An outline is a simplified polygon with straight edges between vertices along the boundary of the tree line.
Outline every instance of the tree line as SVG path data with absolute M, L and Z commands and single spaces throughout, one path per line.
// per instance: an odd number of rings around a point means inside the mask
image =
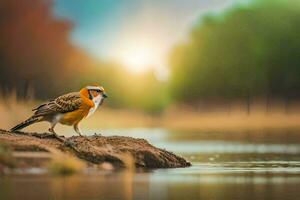
M 0 90 L 3 95 L 15 90 L 20 98 L 27 96 L 29 90 L 34 91 L 36 99 L 47 99 L 79 88 L 83 85 L 95 82 L 102 84 L 109 92 L 111 99 L 107 102 L 113 107 L 121 107 L 144 110 L 155 113 L 161 111 L 172 101 L 176 103 L 191 104 L 196 104 L 200 101 L 215 99 L 222 101 L 226 100 L 249 99 L 257 97 L 277 98 L 287 100 L 300 98 L 300 92 L 300 3 L 296 0 L 253 0 L 245 5 L 237 5 L 229 10 L 218 14 L 210 14 L 200 18 L 189 35 L 188 42 L 182 43 L 174 47 L 169 57 L 170 69 L 170 79 L 168 83 L 163 83 L 157 80 L 152 72 L 141 75 L 130 74 L 116 62 L 106 62 L 92 58 L 82 50 L 72 45 L 68 39 L 73 27 L 72 22 L 54 17 L 51 10 L 53 1 L 47 0 L 31 0 L 31 2 L 15 0 L 1 0 L 0 6 Z
M 176 102 L 183 102 L 196 103 L 202 100 L 208 100 L 215 99 L 226 100 L 247 99 L 261 97 L 287 100 L 292 99 L 298 99 L 300 94 L 300 3 L 295 0 L 288 1 L 280 0 L 254 0 L 249 3 L 237 5 L 229 10 L 217 15 L 210 14 L 200 19 L 189 35 L 188 42 L 177 45 L 173 50 L 170 56 L 170 68 L 171 72 L 170 89 L 172 97 Z

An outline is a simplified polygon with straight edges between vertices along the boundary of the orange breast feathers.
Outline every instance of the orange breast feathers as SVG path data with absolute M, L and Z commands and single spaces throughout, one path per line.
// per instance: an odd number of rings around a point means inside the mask
M 73 125 L 79 123 L 83 118 L 87 116 L 91 108 L 93 108 L 95 105 L 93 101 L 89 99 L 89 95 L 87 89 L 82 89 L 80 92 L 82 100 L 82 104 L 81 105 L 77 110 L 67 113 L 65 113 L 60 121 L 60 123 L 69 125 Z

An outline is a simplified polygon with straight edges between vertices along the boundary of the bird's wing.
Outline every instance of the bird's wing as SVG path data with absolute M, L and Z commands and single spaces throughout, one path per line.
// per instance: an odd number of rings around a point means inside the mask
M 82 99 L 79 92 L 72 92 L 74 93 L 69 93 L 61 96 L 44 104 L 41 105 L 32 111 L 35 111 L 34 116 L 37 117 L 42 116 L 55 114 L 60 113 L 65 113 L 73 111 L 79 108 L 82 104 Z

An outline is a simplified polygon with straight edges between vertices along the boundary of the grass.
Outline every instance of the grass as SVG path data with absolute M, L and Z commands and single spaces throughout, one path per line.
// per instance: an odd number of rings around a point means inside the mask
M 35 106 L 36 102 L 35 102 L 30 98 L 25 100 L 21 100 L 17 99 L 16 92 L 12 92 L 11 94 L 4 97 L 3 96 L 1 97 L 0 95 L 0 128 L 5 129 L 9 129 L 13 126 L 29 117 L 31 115 L 31 111 L 34 106 Z
M 296 129 L 300 128 L 300 113 L 289 114 L 279 111 L 274 111 L 267 113 L 263 112 L 260 110 L 256 110 L 249 115 L 245 113 L 239 111 L 228 113 L 220 112 L 202 113 L 186 111 L 178 111 L 179 115 L 174 114 L 174 112 L 169 114 L 163 118 L 163 122 L 162 122 L 164 126 L 172 129 L 193 130 L 236 130 L 245 129 L 250 130 L 273 129 Z
M 12 155 L 12 151 L 4 144 L 0 143 L 0 164 L 4 165 L 5 166 L 10 168 L 14 168 L 16 164 L 15 161 L 15 160 Z
M 300 113 L 299 104 L 297 104 L 291 109 L 293 113 L 287 114 L 280 104 L 272 107 L 272 109 L 267 112 L 260 105 L 253 105 L 251 111 L 250 115 L 247 114 L 246 109 L 240 106 L 232 107 L 229 112 L 221 108 L 213 111 L 196 111 L 191 108 L 187 108 L 179 107 L 166 109 L 166 111 L 160 115 L 148 115 L 142 112 L 138 111 L 119 109 L 118 110 L 107 108 L 106 105 L 97 110 L 97 112 L 91 117 L 84 120 L 81 124 L 82 129 L 91 129 L 120 128 L 149 127 L 161 127 L 173 129 L 190 130 L 217 130 L 248 129 L 282 128 L 300 128 Z M 4 98 L 0 98 L 0 128 L 4 129 L 8 129 L 26 119 L 32 114 L 32 108 L 36 107 L 40 102 L 30 100 L 18 100 L 14 94 Z M 42 132 L 41 129 L 46 133 L 50 125 L 46 122 L 35 124 L 25 129 L 27 131 Z M 72 127 L 58 125 L 55 130 L 60 133 L 67 133 L 74 134 Z
M 70 175 L 81 172 L 84 169 L 85 165 L 83 162 L 76 158 L 68 155 L 57 153 L 55 154 L 54 154 L 51 160 L 48 164 L 47 167 L 49 172 L 56 175 Z
M 253 108 L 250 114 L 247 113 L 245 109 L 239 107 L 231 110 L 230 112 L 222 110 L 217 110 L 206 112 L 196 111 L 192 109 L 181 108 L 169 109 L 159 116 L 152 116 L 141 112 L 125 110 L 100 109 L 90 118 L 82 122 L 82 127 L 91 129 L 112 128 L 123 128 L 146 127 L 161 127 L 178 130 L 229 130 L 252 129 L 257 130 L 261 129 L 296 128 L 300 128 L 300 111 L 287 114 L 285 110 L 282 107 L 278 106 L 267 112 L 259 106 Z

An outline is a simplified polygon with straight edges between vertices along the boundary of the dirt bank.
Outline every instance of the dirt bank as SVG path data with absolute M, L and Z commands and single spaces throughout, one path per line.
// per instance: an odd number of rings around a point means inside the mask
M 52 135 L 48 133 L 32 133 L 18 132 L 14 133 L 0 129 L 0 144 L 7 146 L 13 152 L 12 155 L 20 155 L 20 152 L 33 152 L 32 156 L 37 154 L 45 155 L 59 152 L 63 154 L 67 154 L 80 159 L 89 164 L 93 164 L 110 163 L 115 168 L 121 168 L 127 165 L 128 160 L 131 160 L 137 168 L 167 168 L 186 167 L 192 165 L 183 158 L 165 150 L 157 148 L 153 146 L 143 139 L 138 139 L 130 137 L 116 136 L 109 136 L 109 137 L 97 135 L 85 137 L 86 136 L 75 136 L 68 138 L 57 139 Z M 25 165 L 34 165 L 33 159 L 23 159 L 22 164 Z M 51 158 L 51 156 L 44 156 L 43 159 L 47 160 L 48 157 Z

